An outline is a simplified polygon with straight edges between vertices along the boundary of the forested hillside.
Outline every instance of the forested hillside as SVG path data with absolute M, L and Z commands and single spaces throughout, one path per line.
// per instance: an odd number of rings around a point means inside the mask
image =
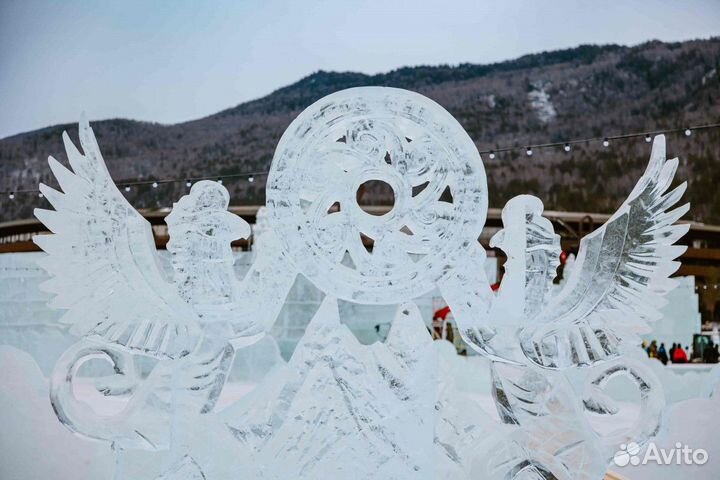
M 373 76 L 350 72 L 317 72 L 267 96 L 195 121 L 168 126 L 122 119 L 95 122 L 93 126 L 113 177 L 117 180 L 180 178 L 267 170 L 279 138 L 293 117 L 318 98 L 344 88 L 366 85 L 384 85 L 416 90 L 443 105 L 463 124 L 480 150 L 660 129 L 720 121 L 720 39 L 674 43 L 651 42 L 635 47 L 589 46 L 525 56 L 515 60 L 489 65 L 430 66 L 408 67 Z M 642 138 L 615 142 L 605 149 L 598 143 L 576 146 L 568 154 L 561 149 L 539 150 L 530 158 L 521 150 L 483 158 L 488 174 L 491 206 L 501 207 L 508 198 L 521 193 L 533 193 L 544 200 L 548 209 L 612 212 L 624 199 L 647 162 L 650 147 Z M 668 137 L 669 152 L 682 159 L 678 179 L 690 181 L 688 198 L 693 204 L 691 216 L 706 223 L 720 223 L 720 130 L 716 129 L 685 136 L 681 134 Z M 35 189 L 39 181 L 51 182 L 46 160 L 49 154 L 65 162 L 60 133 L 66 129 L 76 139 L 75 124 L 54 126 L 0 140 L 0 190 Z M 183 183 L 133 189 L 127 196 L 136 207 L 168 206 L 187 190 Z M 252 183 L 239 179 L 225 181 L 235 205 L 263 203 L 264 176 Z M 15 200 L 0 199 L 0 221 L 31 217 L 32 208 L 44 201 L 33 196 L 17 196 Z

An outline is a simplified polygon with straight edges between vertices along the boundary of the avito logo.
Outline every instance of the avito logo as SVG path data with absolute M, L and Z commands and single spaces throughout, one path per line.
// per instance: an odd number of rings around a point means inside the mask
M 681 465 L 704 465 L 708 460 L 708 454 L 706 450 L 702 449 L 694 449 L 679 442 L 675 444 L 675 448 L 669 449 L 658 448 L 653 442 L 649 444 L 643 455 L 640 454 L 641 448 L 637 443 L 632 442 L 627 444 L 622 444 L 619 451 L 615 454 L 613 460 L 616 465 L 622 467 L 629 465 L 635 466 L 653 463 L 660 465 L 668 465 L 672 464 Z

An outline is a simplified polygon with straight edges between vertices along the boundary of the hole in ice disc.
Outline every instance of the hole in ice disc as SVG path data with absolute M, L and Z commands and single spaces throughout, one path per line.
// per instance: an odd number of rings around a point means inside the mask
M 407 235 L 412 236 L 414 235 L 414 232 L 406 225 L 405 225 L 399 230 L 403 233 Z
M 329 214 L 339 212 L 341 211 L 341 205 L 340 203 L 336 201 L 328 208 L 327 213 Z
M 356 201 L 362 210 L 371 215 L 380 216 L 390 212 L 382 208 L 382 206 L 388 206 L 392 209 L 395 202 L 395 192 L 388 183 L 381 180 L 369 180 L 360 185 L 356 193 Z
M 364 246 L 368 253 L 371 253 L 374 246 L 374 239 L 366 235 L 361 232 L 360 234 L 360 238 L 363 245 Z
M 424 183 L 412 187 L 412 196 L 415 197 L 425 190 L 425 188 L 429 185 L 429 181 L 425 181 Z
M 454 201 L 450 186 L 446 186 L 446 187 L 441 195 L 439 199 L 439 201 L 449 203 L 454 203 Z

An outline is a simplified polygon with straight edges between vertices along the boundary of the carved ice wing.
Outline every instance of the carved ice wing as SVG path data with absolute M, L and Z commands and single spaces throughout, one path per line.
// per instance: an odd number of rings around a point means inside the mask
M 160 358 L 177 358 L 185 355 L 194 349 L 200 334 L 196 313 L 179 297 L 174 288 L 162 276 L 150 225 L 125 199 L 112 181 L 100 152 L 93 132 L 86 120 L 81 120 L 79 135 L 84 154 L 80 153 L 65 131 L 63 138 L 72 172 L 50 156 L 49 163 L 63 193 L 41 184 L 40 190 L 56 210 L 35 209 L 35 215 L 53 234 L 34 237 L 34 242 L 50 255 L 39 262 L 53 277 L 42 286 L 56 296 L 50 306 L 68 310 L 60 321 L 72 325 L 72 331 L 81 336 L 91 337 Z
M 647 328 L 647 321 L 656 320 L 665 301 L 662 296 L 675 285 L 668 277 L 680 266 L 674 259 L 685 251 L 686 247 L 673 244 L 689 230 L 689 225 L 674 224 L 689 210 L 689 203 L 670 210 L 681 198 L 686 188 L 686 182 L 667 192 L 678 166 L 678 159 L 666 160 L 665 138 L 661 135 L 655 138 L 648 167 L 628 198 L 603 226 L 582 239 L 575 265 L 565 287 L 544 309 L 535 321 L 542 323 L 525 329 L 520 334 L 521 345 L 526 356 L 539 366 L 560 368 L 570 366 L 588 364 L 617 355 L 620 341 L 637 341 L 635 334 Z
M 501 429 L 486 438 L 487 446 L 494 454 L 486 456 L 486 471 L 479 471 L 477 478 L 509 479 L 534 478 L 561 480 L 587 480 L 601 478 L 607 467 L 608 460 L 607 453 L 601 449 L 601 441 L 585 419 L 572 386 L 561 372 L 540 371 L 526 367 L 494 362 L 491 365 L 492 393 L 501 421 L 506 424 L 520 425 L 519 429 L 509 435 Z

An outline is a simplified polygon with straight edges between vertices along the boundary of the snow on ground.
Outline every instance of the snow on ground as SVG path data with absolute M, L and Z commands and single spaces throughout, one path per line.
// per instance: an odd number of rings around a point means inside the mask
M 31 356 L 13 347 L 0 346 L 0 424 L 4 430 L 0 438 L 0 478 L 4 480 L 27 479 L 64 479 L 95 480 L 113 477 L 115 458 L 108 444 L 91 441 L 72 434 L 58 422 L 49 401 L 47 381 Z M 720 370 L 717 366 L 712 372 L 706 367 L 664 368 L 657 362 L 652 364 L 661 374 L 671 405 L 668 409 L 662 432 L 655 441 L 656 446 L 670 451 L 678 441 L 693 448 L 703 448 L 708 452 L 709 460 L 705 466 L 656 465 L 613 467 L 614 471 L 627 479 L 638 480 L 685 477 L 696 479 L 717 479 L 720 468 L 720 393 L 711 398 L 701 398 L 704 392 L 712 391 L 707 386 L 708 378 L 720 379 Z M 442 354 L 451 364 L 451 371 L 458 389 L 466 393 L 493 419 L 497 419 L 497 412 L 489 388 L 488 361 L 478 357 L 450 356 L 450 348 Z M 100 413 L 111 414 L 123 406 L 119 400 L 100 396 L 88 380 L 77 386 L 76 395 L 86 401 Z M 226 386 L 219 401 L 218 411 L 228 407 L 254 390 L 257 384 L 255 380 L 230 381 Z M 637 405 L 621 401 L 621 414 L 600 426 L 601 431 L 611 430 L 628 423 L 638 414 Z M 696 398 L 684 399 L 672 391 L 681 389 Z M 145 461 L 158 462 L 152 456 Z
M 686 445 L 693 449 L 703 449 L 707 452 L 708 460 L 705 465 L 677 465 L 677 454 L 670 465 L 659 465 L 653 462 L 637 466 L 613 467 L 615 471 L 628 480 L 653 480 L 671 478 L 675 479 L 716 480 L 720 477 L 720 414 L 720 396 L 716 395 L 712 398 L 697 398 L 683 401 L 673 405 L 669 408 L 665 419 L 665 425 L 661 433 L 653 442 L 657 448 L 669 452 L 675 449 L 677 444 Z
M 2 429 L 0 436 L 0 477 L 4 480 L 31 480 L 62 479 L 88 480 L 109 479 L 113 477 L 114 458 L 109 445 L 80 438 L 69 431 L 57 420 L 49 400 L 47 381 L 30 355 L 12 347 L 0 346 L 0 425 Z

